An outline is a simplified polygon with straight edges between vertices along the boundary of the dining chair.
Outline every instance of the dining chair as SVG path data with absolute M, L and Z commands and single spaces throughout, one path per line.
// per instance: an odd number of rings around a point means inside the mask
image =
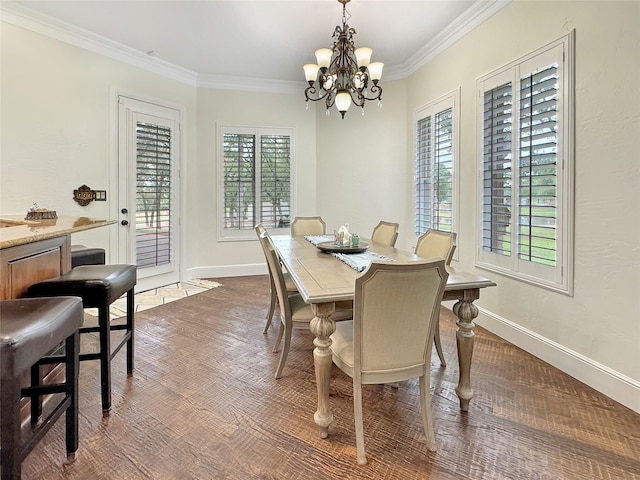
M 267 265 L 270 284 L 270 306 L 267 315 L 267 321 L 263 333 L 266 334 L 272 322 L 272 318 L 275 311 L 275 307 L 278 302 L 278 298 L 274 282 L 274 278 L 268 260 Z M 265 227 L 261 224 L 256 224 L 255 230 L 259 240 L 265 256 L 265 260 L 267 260 L 267 241 L 268 233 Z M 298 292 L 297 287 L 288 272 L 283 270 L 283 274 L 285 282 L 287 294 L 288 296 Z
M 414 253 L 419 256 L 426 259 L 437 258 L 444 259 L 446 265 L 450 265 L 456 246 L 456 233 L 450 232 L 445 232 L 433 229 L 429 229 L 418 239 Z M 441 366 L 446 367 L 446 363 L 441 344 L 439 325 L 439 320 L 435 327 L 434 340 L 437 353 L 441 362 Z
M 283 339 L 284 341 L 278 366 L 275 375 L 276 380 L 281 377 L 289 353 L 292 333 L 292 329 L 308 329 L 311 321 L 315 316 L 310 305 L 305 303 L 300 293 L 288 294 L 283 269 L 274 246 L 267 232 L 262 232 L 260 237 L 265 246 L 265 253 L 272 275 L 280 309 L 280 317 L 281 323 L 276 342 L 272 352 L 277 352 Z M 335 322 L 352 319 L 353 312 L 350 302 L 336 302 L 336 311 L 331 317 Z
M 374 227 L 372 235 L 371 240 L 375 242 L 381 243 L 388 246 L 394 247 L 398 236 L 398 232 L 399 224 L 384 221 L 380 221 L 376 227 Z
M 291 235 L 321 235 L 326 233 L 326 225 L 324 221 L 320 216 L 304 217 L 297 216 L 291 224 Z
M 430 362 L 434 331 L 448 274 L 443 260 L 407 262 L 383 262 L 375 259 L 367 269 L 356 277 L 353 320 L 337 323 L 335 332 L 331 336 L 332 362 L 353 379 L 353 391 L 357 460 L 359 464 L 366 464 L 362 403 L 362 385 L 370 384 L 394 383 L 419 377 L 421 412 L 428 450 L 435 451 L 435 439 L 432 423 L 430 401 Z

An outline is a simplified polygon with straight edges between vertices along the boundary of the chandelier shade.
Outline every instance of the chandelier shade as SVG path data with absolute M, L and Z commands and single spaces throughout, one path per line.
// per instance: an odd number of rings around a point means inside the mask
M 308 102 L 324 100 L 328 116 L 334 103 L 343 118 L 352 103 L 364 110 L 365 101 L 379 100 L 377 105 L 381 106 L 382 90 L 378 83 L 381 78 L 384 64 L 380 62 L 371 62 L 373 51 L 370 47 L 356 47 L 354 36 L 356 32 L 354 28 L 348 26 L 346 4 L 351 0 L 338 0 L 343 6 L 342 26 L 336 26 L 333 35 L 333 48 L 321 48 L 315 51 L 316 64 L 307 64 L 303 66 L 305 78 L 309 85 L 305 90 L 305 99 L 308 108 Z

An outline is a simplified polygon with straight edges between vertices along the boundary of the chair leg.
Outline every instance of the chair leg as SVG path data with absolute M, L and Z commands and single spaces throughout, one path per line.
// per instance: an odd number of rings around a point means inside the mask
M 441 344 L 439 325 L 439 316 L 438 318 L 435 327 L 434 341 L 437 353 L 439 357 L 441 364 L 442 367 L 446 367 L 446 363 Z
M 364 466 L 367 462 L 365 451 L 362 403 L 362 384 L 354 379 L 353 383 L 355 427 L 357 454 L 357 463 Z
M 99 332 L 100 354 L 101 390 L 103 416 L 108 416 L 110 411 L 111 405 L 111 357 L 110 330 L 109 305 L 103 305 L 99 307 Z
M 283 322 L 281 322 L 276 341 L 272 350 L 273 353 L 276 353 L 279 349 L 280 344 L 282 340 L 285 328 L 285 326 Z
M 18 378 L 10 378 L 6 379 L 2 379 L 0 387 L 0 402 L 2 406 L 0 416 L 0 457 L 1 479 L 20 479 L 21 475 L 21 461 L 20 448 L 21 442 L 20 409 L 20 403 L 21 393 L 20 382 Z
M 267 321 L 264 329 L 263 334 L 266 334 L 268 330 L 271 325 L 273 316 L 275 311 L 275 307 L 277 302 L 277 293 L 273 281 L 270 275 L 270 305 L 269 310 L 267 314 Z
M 126 319 L 127 326 L 126 330 L 129 335 L 129 339 L 127 341 L 127 357 L 126 361 L 127 367 L 127 375 L 131 377 L 134 367 L 134 312 L 135 308 L 134 303 L 134 290 L 133 288 L 127 292 L 127 321 Z
M 427 449 L 430 451 L 436 451 L 435 437 L 433 428 L 431 408 L 430 385 L 429 375 L 424 375 L 419 377 L 421 412 L 425 433 L 427 444 Z
M 275 378 L 277 379 L 281 378 L 282 374 L 289 352 L 292 334 L 292 326 L 281 324 L 281 330 L 279 336 L 280 337 L 283 330 L 284 330 L 284 343 L 281 354 L 278 366 L 275 374 Z
M 77 330 L 74 334 L 67 338 L 65 348 L 66 358 L 65 375 L 66 395 L 69 396 L 71 401 L 69 406 L 66 410 L 66 443 L 67 461 L 71 462 L 75 460 L 75 454 L 78 448 L 79 439 L 78 416 L 78 384 L 79 362 L 79 352 L 80 348 L 79 339 L 79 333 Z

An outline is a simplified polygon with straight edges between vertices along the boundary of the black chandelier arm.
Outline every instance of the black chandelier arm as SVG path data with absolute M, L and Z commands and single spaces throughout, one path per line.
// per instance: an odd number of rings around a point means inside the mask
M 331 91 L 326 91 L 325 90 L 323 94 L 320 94 L 315 86 L 316 85 L 311 85 L 305 89 L 305 100 L 308 101 L 310 100 L 315 102 L 323 99 L 329 95 Z M 317 95 L 315 94 L 319 95 L 315 99 L 312 95 Z
M 370 93 L 374 95 L 370 97 L 366 96 L 367 92 L 363 89 L 355 89 L 350 91 L 351 96 L 352 98 L 353 104 L 364 109 L 365 101 L 382 100 L 382 87 L 374 86 L 370 89 Z
M 370 89 L 369 88 L 369 93 L 373 96 L 369 97 L 368 97 L 362 92 L 366 92 L 364 90 L 360 91 L 360 94 L 364 100 L 370 101 L 377 100 L 382 100 L 382 89 L 380 86 L 376 85 L 372 85 Z

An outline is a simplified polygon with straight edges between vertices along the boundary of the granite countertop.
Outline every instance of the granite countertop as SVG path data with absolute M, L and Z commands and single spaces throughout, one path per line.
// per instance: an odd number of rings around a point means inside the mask
M 24 220 L 24 215 L 0 215 L 0 249 L 3 249 L 79 232 L 108 225 L 115 224 L 117 220 L 95 219 L 86 217 L 60 216 L 56 219 L 40 220 Z

